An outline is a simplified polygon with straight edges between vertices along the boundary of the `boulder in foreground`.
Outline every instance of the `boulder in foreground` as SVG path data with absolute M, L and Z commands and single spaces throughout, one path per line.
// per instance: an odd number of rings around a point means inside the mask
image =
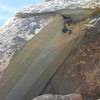
M 45 94 L 47 95 L 43 95 L 38 97 L 32 100 L 82 100 L 82 96 L 79 94 L 75 94 L 63 95 L 59 95 L 49 94 Z

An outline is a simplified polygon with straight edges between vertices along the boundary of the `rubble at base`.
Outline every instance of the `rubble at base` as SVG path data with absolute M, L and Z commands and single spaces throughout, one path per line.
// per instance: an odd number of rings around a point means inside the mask
M 63 95 L 59 95 L 49 94 L 45 94 L 47 95 L 43 95 L 35 98 L 32 100 L 82 100 L 82 96 L 79 94 L 75 94 Z

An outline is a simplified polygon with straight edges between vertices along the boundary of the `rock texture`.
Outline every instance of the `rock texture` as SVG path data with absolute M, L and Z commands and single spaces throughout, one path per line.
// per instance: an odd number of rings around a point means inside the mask
M 100 29 L 100 20 L 98 20 L 94 25 L 94 27 L 88 32 L 87 33 L 86 37 L 87 39 L 83 46 L 82 45 L 81 49 L 74 52 L 73 51 L 72 57 L 65 61 L 61 68 L 60 68 L 50 82 L 46 88 L 45 87 L 44 93 L 53 93 L 62 94 L 75 93 L 77 92 L 82 94 L 86 96 L 95 97 L 99 96 L 100 94 Z M 91 100 L 95 100 L 93 97 Z M 87 98 L 86 100 L 88 100 Z
M 20 11 L 12 18 L 7 21 L 4 26 L 0 27 L 0 72 L 4 72 L 3 71 L 8 65 L 10 61 L 13 57 L 16 51 L 18 50 L 29 40 L 44 27 L 50 22 L 49 17 L 50 16 L 45 17 L 45 15 L 43 16 L 30 16 L 32 17 L 28 16 L 26 19 L 26 17 L 22 18 L 18 17 L 18 15 L 25 14 L 25 13 L 30 15 L 31 14 L 38 13 L 42 13 L 47 12 L 54 11 L 67 8 L 73 9 L 78 8 L 82 8 L 87 7 L 86 4 L 87 6 L 87 1 L 82 0 L 76 1 L 78 0 L 70 0 L 72 1 L 68 0 L 67 1 L 63 0 L 53 0 L 55 1 L 50 1 L 42 3 L 43 4 L 38 4 L 27 7 Z
M 6 22 L 4 26 L 0 29 L 0 72 L 1 72 L 6 68 L 9 63 L 9 62 L 12 58 L 16 51 L 17 50 L 18 50 L 29 40 L 36 34 L 45 26 L 47 25 L 49 21 L 46 20 L 48 19 L 41 17 L 37 17 L 25 18 L 21 19 L 23 18 L 18 18 L 14 17 L 12 18 Z
M 82 0 L 76 1 L 78 0 L 70 0 L 64 1 L 66 0 L 61 0 L 59 1 L 55 0 L 53 1 L 45 2 L 41 4 L 37 4 L 33 6 L 33 5 L 26 8 L 25 8 L 21 11 L 19 12 L 26 13 L 42 13 L 47 12 L 54 11 L 67 8 L 69 9 L 82 8 L 86 6 L 85 4 L 87 3 Z
M 82 100 L 82 96 L 79 94 L 75 94 L 63 95 L 59 95 L 49 94 L 45 94 L 47 95 L 43 95 L 35 98 L 32 100 Z
M 4 26 L 0 27 L 0 73 L 2 73 L 7 67 L 9 63 L 15 54 L 17 50 L 20 50 L 27 41 L 33 38 L 35 34 L 36 34 L 49 23 L 53 20 L 50 19 L 51 16 L 44 16 L 46 15 L 38 16 L 34 16 L 21 18 L 15 15 L 15 16 L 7 21 Z M 57 1 L 59 0 L 55 0 L 53 1 L 45 2 L 41 4 L 33 5 L 26 8 L 25 8 L 17 13 L 17 15 L 22 14 L 29 14 L 42 13 L 47 12 L 54 11 L 67 8 L 69 9 L 82 8 L 87 8 L 89 7 L 85 4 L 89 4 L 86 2 L 90 2 L 90 0 L 89 1 L 79 0 L 66 0 L 68 1 L 63 0 Z M 100 24 L 99 21 L 100 19 L 98 18 L 97 18 L 94 25 L 95 29 L 98 29 L 96 30 L 97 32 L 100 28 L 99 27 Z M 94 72 L 97 79 L 98 79 L 99 74 L 96 73 L 98 72 Z M 99 86 L 94 86 L 92 90 L 91 91 L 98 87 L 99 90 Z M 99 71 L 99 68 L 95 68 L 96 71 Z M 99 83 L 97 82 L 96 84 L 98 85 Z M 90 82 L 93 80 L 89 80 Z M 91 72 L 92 74 L 92 71 Z

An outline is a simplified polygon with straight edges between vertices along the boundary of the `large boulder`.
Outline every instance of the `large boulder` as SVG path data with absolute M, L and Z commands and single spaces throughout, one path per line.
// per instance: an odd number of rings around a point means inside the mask
M 63 95 L 59 95 L 49 94 L 45 94 L 47 95 L 43 95 L 35 98 L 32 100 L 82 100 L 82 96 L 79 94 L 75 94 Z

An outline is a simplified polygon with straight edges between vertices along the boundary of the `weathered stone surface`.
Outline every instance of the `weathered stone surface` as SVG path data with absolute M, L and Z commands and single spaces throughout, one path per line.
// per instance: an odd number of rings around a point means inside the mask
M 38 97 L 32 100 L 82 100 L 82 96 L 79 94 L 75 94 L 63 95 L 59 95 L 49 94 L 45 94 L 47 95 L 43 95 Z
M 15 54 L 17 50 L 19 50 L 25 45 L 27 41 L 33 38 L 35 34 L 36 34 L 42 29 L 50 22 L 51 22 L 51 18 L 52 14 L 51 14 L 48 16 L 47 16 L 44 14 L 50 12 L 63 9 L 67 7 L 68 9 L 71 8 L 83 8 L 84 6 L 88 7 L 86 6 L 88 5 L 84 5 L 88 2 L 80 0 L 77 3 L 77 0 L 70 0 L 72 1 L 66 0 L 53 0 L 51 1 L 42 3 L 30 6 L 25 8 L 19 12 L 17 12 L 15 16 L 10 19 L 1 27 L 0 28 L 0 73 L 2 73 L 8 66 L 8 65 Z M 40 14 L 44 16 L 37 15 L 39 16 L 33 16 L 38 14 L 42 13 Z M 50 21 L 49 19 L 50 16 Z
M 75 93 L 77 92 L 82 94 L 86 96 L 95 97 L 99 95 L 100 95 L 100 35 L 89 37 L 88 38 L 87 42 L 83 45 L 81 49 L 76 51 L 73 53 L 71 58 L 69 58 L 69 62 L 67 59 L 65 62 L 62 66 L 57 72 L 47 87 L 45 88 L 44 93 L 51 93 L 64 94 Z M 91 38 L 94 37 L 94 40 Z M 92 32 L 91 34 L 88 36 L 91 36 Z M 94 100 L 96 99 L 92 99 L 90 100 Z

